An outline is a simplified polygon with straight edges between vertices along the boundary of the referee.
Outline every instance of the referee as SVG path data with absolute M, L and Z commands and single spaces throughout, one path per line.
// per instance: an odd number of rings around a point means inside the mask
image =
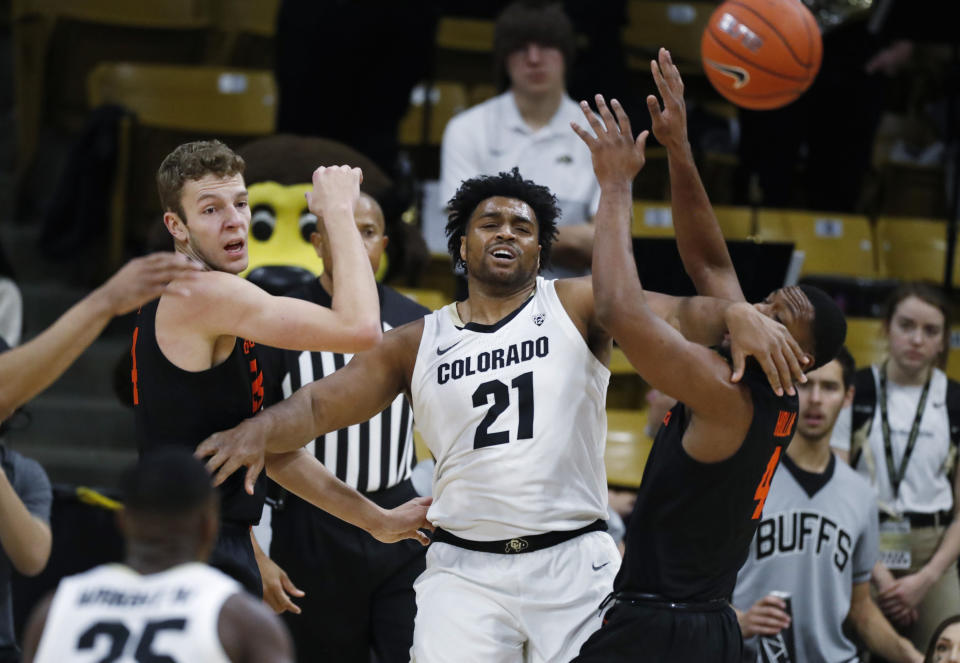
M 306 594 L 299 600 L 301 614 L 282 614 L 294 637 L 298 660 L 369 663 L 372 648 L 381 663 L 409 660 L 416 606 L 412 584 L 425 567 L 425 548 L 411 540 L 388 545 L 375 540 L 364 531 L 318 509 L 291 494 L 285 494 L 273 511 L 271 557 Z M 384 508 L 392 508 L 416 496 L 410 477 L 414 458 L 412 411 L 403 394 L 368 421 L 321 436 L 306 447 L 337 477 Z M 353 356 L 338 353 L 281 351 L 271 348 L 263 351 L 269 403 L 288 397 L 298 388 L 342 368 Z M 375 200 L 362 192 L 354 216 L 374 273 L 378 268 L 387 243 L 383 213 Z M 311 240 L 325 268 L 321 277 L 287 294 L 328 307 L 332 301 L 334 258 L 325 237 L 321 218 Z M 386 286 L 378 285 L 383 331 L 422 318 L 430 311 Z

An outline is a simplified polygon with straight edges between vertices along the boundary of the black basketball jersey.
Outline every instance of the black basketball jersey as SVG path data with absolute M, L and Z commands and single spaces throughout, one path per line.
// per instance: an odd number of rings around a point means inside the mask
M 750 390 L 754 410 L 751 425 L 739 450 L 728 459 L 715 463 L 702 463 L 689 456 L 682 446 L 682 440 L 689 423 L 687 408 L 680 402 L 668 413 L 651 449 L 626 536 L 626 553 L 614 586 L 617 591 L 657 594 L 674 601 L 696 602 L 731 598 L 738 571 L 746 559 L 776 467 L 792 437 L 798 410 L 797 396 L 775 396 L 761 370 L 749 368 L 741 383 Z
M 320 436 L 308 445 L 308 449 L 342 481 L 361 492 L 374 492 L 390 488 L 409 478 L 414 460 L 412 411 L 405 395 L 401 394 L 385 409 L 367 421 Z M 291 351 L 261 346 L 268 406 L 287 397 L 303 386 L 327 376 L 346 365 L 354 355 L 330 352 Z M 384 332 L 423 317 L 430 311 L 408 297 L 378 283 L 381 323 Z M 290 292 L 287 296 L 303 299 L 330 308 L 333 299 L 316 279 Z
M 155 334 L 156 315 L 159 299 L 143 306 L 138 314 L 132 347 L 132 382 L 136 430 L 140 453 L 164 445 L 180 445 L 192 450 L 209 435 L 235 426 L 261 409 L 264 395 L 262 374 L 253 342 L 237 338 L 233 351 L 224 362 L 207 370 L 194 372 L 181 369 L 170 362 L 159 349 Z M 265 481 L 262 473 L 258 479 L 253 497 L 246 493 L 243 484 L 246 469 L 241 467 L 220 486 L 221 519 L 242 524 L 253 524 L 259 520 L 263 505 Z

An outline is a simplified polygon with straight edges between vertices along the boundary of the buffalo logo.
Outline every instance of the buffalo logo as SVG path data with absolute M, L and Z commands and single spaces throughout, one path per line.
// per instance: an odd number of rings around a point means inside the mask
M 505 549 L 505 553 L 521 553 L 529 547 L 529 543 L 525 540 L 521 538 L 514 538 L 506 542 Z
M 545 313 L 536 313 L 531 317 L 536 326 L 540 326 L 544 323 L 545 319 Z
M 748 84 L 750 80 L 750 75 L 748 71 L 741 67 L 720 63 L 707 59 L 706 63 L 711 67 L 723 74 L 734 78 L 733 87 L 735 90 L 739 90 Z

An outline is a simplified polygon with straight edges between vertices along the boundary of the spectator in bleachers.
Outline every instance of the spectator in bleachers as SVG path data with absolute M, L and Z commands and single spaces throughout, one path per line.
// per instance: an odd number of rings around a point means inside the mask
M 960 585 L 956 564 L 960 550 L 960 518 L 955 517 L 960 498 L 960 473 L 954 473 L 956 443 L 960 434 L 960 384 L 950 380 L 937 366 L 947 348 L 949 319 L 946 301 L 937 291 L 919 284 L 906 284 L 895 290 L 886 308 L 885 329 L 889 342 L 889 357 L 884 363 L 859 370 L 856 376 L 856 397 L 839 420 L 830 443 L 873 485 L 880 518 L 880 559 L 872 577 L 879 591 L 877 600 L 884 612 L 919 649 L 924 649 L 938 623 L 949 615 L 960 613 Z
M 42 571 L 50 558 L 52 538 L 49 522 L 53 496 L 49 479 L 39 463 L 7 448 L 0 438 L 0 525 L 0 663 L 18 663 L 20 651 L 16 641 L 10 580 L 13 570 L 23 575 L 34 576 Z M 10 348 L 0 337 L 0 354 Z
M 846 619 L 869 650 L 892 662 L 920 663 L 923 655 L 892 628 L 870 596 L 870 577 L 877 558 L 877 517 L 869 484 L 843 462 L 838 463 L 829 446 L 832 430 L 842 407 L 853 401 L 854 358 L 844 348 L 835 360 L 807 374 L 808 382 L 797 385 L 799 404 L 796 431 L 767 494 L 762 516 L 747 559 L 739 573 L 733 599 L 747 648 L 756 652 L 791 625 L 797 661 L 857 661 L 857 648 L 842 628 Z M 774 591 L 790 593 L 792 617 L 785 612 L 785 602 Z
M 481 175 L 490 175 L 518 167 L 521 174 L 556 193 L 562 211 L 558 238 L 553 248 L 554 277 L 581 273 L 589 266 L 593 243 L 593 226 L 590 222 L 599 202 L 599 186 L 593 173 L 589 151 L 570 128 L 570 121 L 583 120 L 580 108 L 566 93 L 566 76 L 576 50 L 573 26 L 559 5 L 518 1 L 507 8 L 496 21 L 494 40 L 496 64 L 501 86 L 508 88 L 502 94 L 456 116 L 447 125 L 442 142 L 440 196 L 445 205 L 463 181 Z
M 953 615 L 940 624 L 930 642 L 923 663 L 960 663 L 960 615 Z

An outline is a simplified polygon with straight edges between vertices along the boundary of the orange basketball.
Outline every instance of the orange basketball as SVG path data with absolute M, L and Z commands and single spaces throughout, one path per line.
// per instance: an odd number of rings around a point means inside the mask
M 727 0 L 714 11 L 702 36 L 701 51 L 704 69 L 710 81 L 720 94 L 741 107 L 760 110 L 781 107 L 795 100 L 812 84 L 821 64 L 822 42 L 818 26 L 813 16 L 800 0 Z

